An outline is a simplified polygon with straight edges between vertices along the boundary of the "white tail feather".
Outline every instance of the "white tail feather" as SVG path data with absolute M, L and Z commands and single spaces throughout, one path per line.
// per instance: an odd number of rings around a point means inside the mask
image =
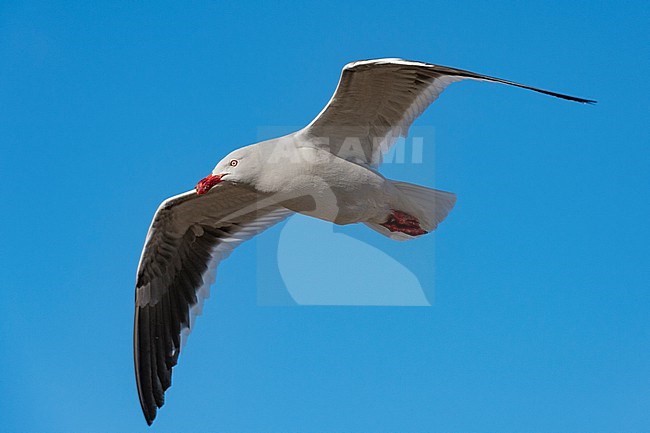
M 444 220 L 456 203 L 456 195 L 452 193 L 403 182 L 393 181 L 393 185 L 398 189 L 406 196 L 407 200 L 413 207 L 409 209 L 396 209 L 412 215 L 419 219 L 422 228 L 428 232 L 435 230 L 440 222 Z M 383 235 L 396 240 L 407 240 L 412 239 L 415 237 L 401 232 L 392 232 L 380 224 L 370 223 L 366 223 L 367 226 Z

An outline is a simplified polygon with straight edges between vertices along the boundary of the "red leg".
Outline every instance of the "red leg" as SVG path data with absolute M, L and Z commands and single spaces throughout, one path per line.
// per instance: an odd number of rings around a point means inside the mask
M 399 232 L 407 234 L 411 236 L 419 236 L 428 233 L 426 230 L 422 229 L 418 219 L 404 212 L 396 210 L 392 210 L 386 222 L 381 224 L 383 226 L 392 232 Z

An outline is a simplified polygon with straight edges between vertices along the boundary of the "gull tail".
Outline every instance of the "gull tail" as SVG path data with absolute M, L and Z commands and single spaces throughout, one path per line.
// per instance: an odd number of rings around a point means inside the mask
M 421 228 L 429 232 L 435 230 L 440 222 L 444 220 L 456 203 L 456 195 L 452 193 L 421 186 L 404 182 L 392 181 L 394 186 L 405 196 L 404 202 L 410 204 L 410 209 L 399 209 L 400 211 L 405 212 L 418 218 Z M 383 235 L 396 240 L 408 240 L 416 237 L 397 231 L 391 231 L 380 224 L 372 223 L 365 223 L 367 226 Z

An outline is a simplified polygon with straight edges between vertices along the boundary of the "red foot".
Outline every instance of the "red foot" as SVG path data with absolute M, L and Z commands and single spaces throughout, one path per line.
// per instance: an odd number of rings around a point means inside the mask
M 418 220 L 418 219 L 404 212 L 396 210 L 392 210 L 386 222 L 381 224 L 383 226 L 392 232 L 399 232 L 407 234 L 411 236 L 419 236 L 428 233 L 426 230 L 422 229 Z

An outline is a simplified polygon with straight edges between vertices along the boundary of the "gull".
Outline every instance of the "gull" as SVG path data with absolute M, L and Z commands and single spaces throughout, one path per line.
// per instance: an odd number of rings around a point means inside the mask
M 134 334 L 134 361 L 138 395 L 146 421 L 150 426 L 164 402 L 164 393 L 171 385 L 172 369 L 177 363 L 180 352 L 215 278 L 216 267 L 237 246 L 296 212 L 340 225 L 362 223 L 390 239 L 405 240 L 417 238 L 434 230 L 454 206 L 457 197 L 452 193 L 388 179 L 377 172 L 383 155 L 399 137 L 406 137 L 410 126 L 450 83 L 468 79 L 506 84 L 580 103 L 591 103 L 595 101 L 549 91 L 460 69 L 394 58 L 355 61 L 344 66 L 337 88 L 327 105 L 305 128 L 291 134 L 240 148 L 230 153 L 217 164 L 211 174 L 199 181 L 195 189 L 167 199 L 157 209 L 147 235 L 137 271 L 136 284 Z

